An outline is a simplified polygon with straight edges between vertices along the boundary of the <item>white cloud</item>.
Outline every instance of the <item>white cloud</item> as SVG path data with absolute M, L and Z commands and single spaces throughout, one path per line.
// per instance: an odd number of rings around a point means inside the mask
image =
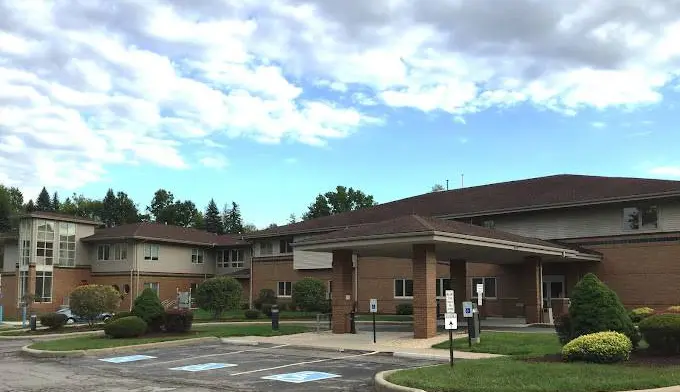
M 263 143 L 278 143 L 283 139 L 319 146 L 359 131 L 363 126 L 383 123 L 381 115 L 367 115 L 364 110 L 378 111 L 381 105 L 393 107 L 390 119 L 397 125 L 401 108 L 450 113 L 452 121 L 464 124 L 466 115 L 492 108 L 504 108 L 523 103 L 573 116 L 584 109 L 633 108 L 662 101 L 661 88 L 672 85 L 680 74 L 680 20 L 680 3 L 666 0 L 591 0 L 539 2 L 532 0 L 474 0 L 389 0 L 336 2 L 317 0 L 196 0 L 118 0 L 114 8 L 106 1 L 39 1 L 5 0 L 0 2 L 0 153 L 0 180 L 25 186 L 77 187 L 102 177 L 108 165 L 132 163 L 184 168 L 190 166 L 186 145 L 207 149 L 202 159 L 211 159 L 208 151 L 222 146 L 214 139 L 247 138 Z M 310 84 L 328 89 L 322 101 L 309 92 Z
M 290 164 L 294 164 L 298 162 L 298 159 L 293 157 L 289 157 L 284 160 L 285 163 Z
M 220 169 L 221 169 L 225 168 L 228 164 L 228 162 L 224 157 L 220 156 L 208 156 L 201 158 L 199 161 L 202 165 L 209 168 Z
M 657 166 L 659 167 L 655 167 L 650 170 L 650 174 L 667 177 L 676 177 L 680 178 L 680 166 Z
M 604 128 L 608 125 L 604 122 L 591 122 L 591 126 L 595 128 Z

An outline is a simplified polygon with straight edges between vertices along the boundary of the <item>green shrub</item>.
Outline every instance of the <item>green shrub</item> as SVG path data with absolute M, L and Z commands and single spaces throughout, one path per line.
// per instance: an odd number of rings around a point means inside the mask
M 99 285 L 91 284 L 77 287 L 69 294 L 69 306 L 73 314 L 87 320 L 91 326 L 95 324 L 102 313 L 115 311 L 118 307 L 121 301 L 119 292 L 109 285 Z
M 173 333 L 185 333 L 190 331 L 192 326 L 194 316 L 192 311 L 187 309 L 168 309 L 165 313 L 164 324 L 166 332 Z
M 250 305 L 246 302 L 243 302 L 241 305 L 241 309 L 243 310 L 247 310 L 250 309 Z
M 636 324 L 655 313 L 655 310 L 651 308 L 647 307 L 642 307 L 640 308 L 636 308 L 631 310 L 629 314 L 630 317 L 632 321 Z
M 292 287 L 292 300 L 296 307 L 305 312 L 312 312 L 319 311 L 323 306 L 326 301 L 326 284 L 321 280 L 309 277 L 306 277 L 294 283 Z
M 413 313 L 413 305 L 410 303 L 401 303 L 396 306 L 396 314 L 399 315 L 412 315 Z
M 560 344 L 564 345 L 572 340 L 573 332 L 571 321 L 569 313 L 565 313 L 558 316 L 554 319 L 554 325 Z
M 271 289 L 261 289 L 259 293 L 258 298 L 254 301 L 254 305 L 256 309 L 261 310 L 263 305 L 267 304 L 272 305 L 277 303 L 277 297 L 275 292 Z
M 244 314 L 247 319 L 256 319 L 260 317 L 260 311 L 256 310 L 257 309 L 253 309 L 251 310 L 246 310 Z
M 220 315 L 225 311 L 239 309 L 242 297 L 242 286 L 234 277 L 221 276 L 208 279 L 199 285 L 196 292 L 196 303 L 198 307 L 213 314 L 214 319 L 219 319 Z
M 609 288 L 592 273 L 588 273 L 577 283 L 570 298 L 571 302 L 569 309 L 573 338 L 598 332 L 613 331 L 622 333 L 630 339 L 635 348 L 640 340 L 640 336 L 626 310 L 615 292 Z
M 265 316 L 270 317 L 272 312 L 271 312 L 273 305 L 271 304 L 266 303 L 261 305 L 261 311 Z
M 133 315 L 132 312 L 126 311 L 121 311 L 123 312 L 118 312 L 113 315 L 104 322 L 107 323 L 107 324 L 113 321 L 117 320 L 121 318 L 128 317 Z
M 565 361 L 582 361 L 596 363 L 614 363 L 628 360 L 633 347 L 632 343 L 628 336 L 618 332 L 608 331 L 582 335 L 567 343 L 562 350 L 562 356 Z
M 639 323 L 639 329 L 644 339 L 648 344 L 651 350 L 663 353 L 676 355 L 680 353 L 680 314 L 676 313 L 667 313 L 665 314 L 657 314 L 646 318 Z
M 57 313 L 46 313 L 39 316 L 41 317 L 39 319 L 41 325 L 47 327 L 51 330 L 57 330 L 63 328 L 67 321 L 67 317 L 65 314 Z
M 130 316 L 121 318 L 109 323 L 103 328 L 106 335 L 112 338 L 130 338 L 142 336 L 147 331 L 148 325 L 143 319 L 137 316 Z
M 669 306 L 665 311 L 665 313 L 680 313 L 680 306 Z
M 165 310 L 160 300 L 153 289 L 147 288 L 142 291 L 142 292 L 135 300 L 133 304 L 132 314 L 144 320 L 148 327 L 149 331 L 157 332 L 162 330 L 164 320 Z

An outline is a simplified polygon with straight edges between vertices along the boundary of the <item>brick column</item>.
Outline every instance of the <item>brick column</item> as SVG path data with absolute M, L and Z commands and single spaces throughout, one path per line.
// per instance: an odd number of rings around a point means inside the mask
M 352 299 L 353 285 L 352 279 L 353 275 L 352 252 L 348 250 L 335 250 L 332 255 L 332 285 L 333 289 L 332 308 L 332 332 L 340 334 L 343 333 L 350 333 L 350 327 L 349 314 L 352 309 L 353 297 Z M 349 301 L 345 298 L 349 295 Z
M 36 269 L 35 265 L 29 265 L 28 274 L 28 278 L 26 294 L 30 294 L 35 295 L 36 281 Z M 20 302 L 23 299 L 19 298 Z
M 536 256 L 530 256 L 525 258 L 522 268 L 522 280 L 523 282 L 521 295 L 525 308 L 526 323 L 537 323 L 541 322 L 542 315 L 541 292 L 541 258 Z
M 437 331 L 436 318 L 436 270 L 437 264 L 435 250 L 435 246 L 431 244 L 425 245 L 413 245 L 413 304 L 414 338 L 429 338 L 435 336 Z
M 454 290 L 455 301 L 456 305 L 456 312 L 459 318 L 462 318 L 462 303 L 468 299 L 467 282 L 467 264 L 466 260 L 460 259 L 451 259 L 450 264 L 449 271 L 450 285 L 449 289 Z

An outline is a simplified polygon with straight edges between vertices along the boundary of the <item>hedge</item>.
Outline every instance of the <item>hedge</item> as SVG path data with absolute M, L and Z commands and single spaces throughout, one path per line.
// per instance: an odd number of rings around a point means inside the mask
M 148 325 L 144 320 L 137 316 L 128 316 L 106 324 L 104 331 L 106 335 L 112 338 L 130 338 L 142 336 L 147 331 Z
M 638 327 L 648 345 L 651 350 L 667 354 L 677 355 L 680 354 L 680 314 L 676 313 L 668 313 L 664 314 L 657 314 L 649 317 L 641 321 Z
M 574 339 L 565 345 L 562 350 L 562 356 L 565 361 L 582 361 L 596 363 L 614 363 L 628 360 L 633 347 L 631 340 L 624 334 L 617 332 L 609 331 L 583 335 Z

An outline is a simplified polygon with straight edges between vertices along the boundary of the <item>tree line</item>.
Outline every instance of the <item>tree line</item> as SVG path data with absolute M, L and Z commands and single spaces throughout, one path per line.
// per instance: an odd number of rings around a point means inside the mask
M 95 219 L 101 221 L 104 228 L 139 222 L 153 222 L 194 228 L 220 234 L 230 233 L 235 234 L 257 231 L 256 225 L 244 223 L 239 204 L 234 201 L 225 204 L 221 210 L 213 198 L 204 209 L 199 209 L 192 200 L 181 200 L 175 197 L 172 192 L 161 188 L 155 192 L 149 204 L 142 210 L 125 192 L 109 189 L 102 199 L 90 198 L 74 193 L 62 201 L 57 191 L 51 194 L 44 186 L 35 201 L 31 199 L 25 202 L 24 195 L 17 187 L 7 187 L 0 184 L 0 233 L 16 228 L 17 222 L 12 218 L 19 214 L 39 211 L 56 212 L 83 218 Z M 378 205 L 373 196 L 351 187 L 337 186 L 334 190 L 318 194 L 301 217 L 303 221 Z M 286 223 L 294 223 L 298 221 L 296 214 L 291 214 Z M 274 222 L 268 228 L 277 227 Z

